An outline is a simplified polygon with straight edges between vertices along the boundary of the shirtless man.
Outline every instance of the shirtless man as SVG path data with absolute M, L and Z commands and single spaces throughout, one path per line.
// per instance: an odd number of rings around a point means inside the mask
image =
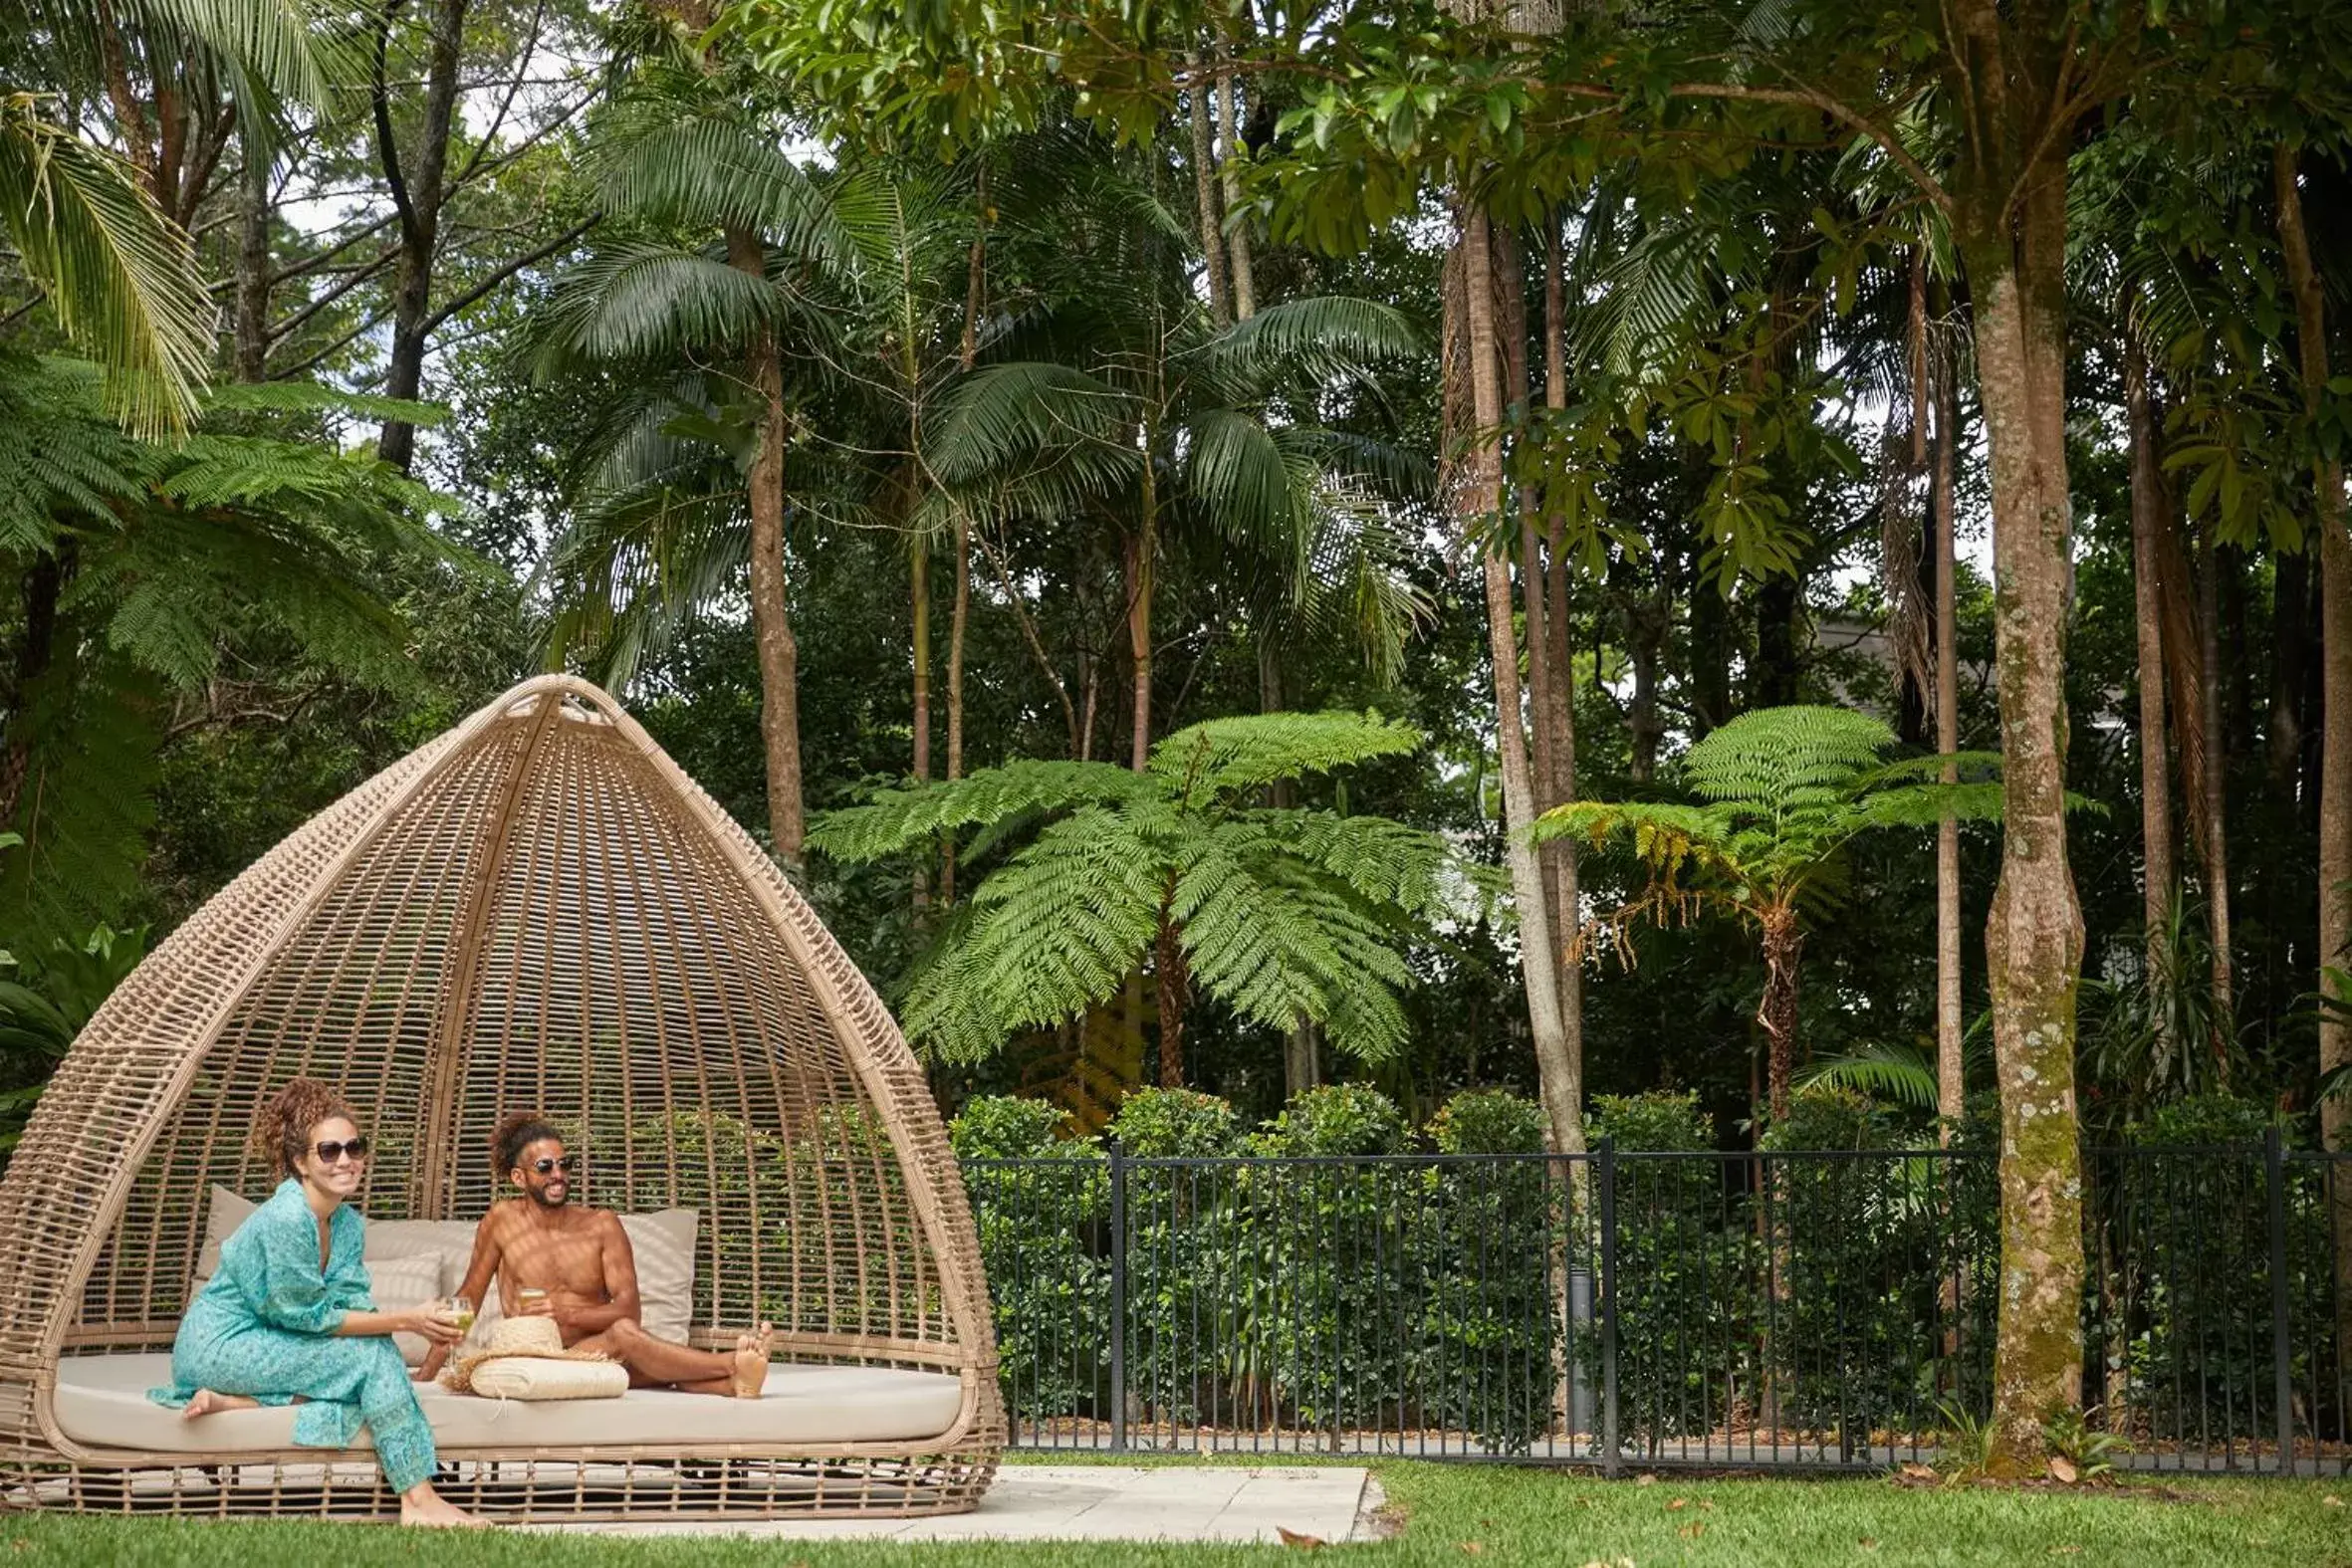
M 758 1398 L 768 1375 L 772 1330 L 767 1322 L 739 1337 L 732 1353 L 703 1351 L 655 1338 L 638 1322 L 639 1292 L 630 1243 L 617 1216 L 606 1209 L 569 1207 L 570 1186 L 578 1165 L 555 1128 L 535 1113 L 520 1113 L 501 1120 L 492 1137 L 493 1170 L 519 1190 L 521 1201 L 496 1203 L 478 1226 L 472 1257 L 460 1294 L 477 1303 L 495 1279 L 506 1314 L 552 1316 L 567 1347 L 600 1352 L 627 1367 L 632 1387 L 663 1387 L 740 1398 Z M 427 1381 L 437 1374 L 448 1350 L 436 1345 L 416 1376 Z M 519 1294 L 528 1287 L 546 1292 L 527 1301 Z

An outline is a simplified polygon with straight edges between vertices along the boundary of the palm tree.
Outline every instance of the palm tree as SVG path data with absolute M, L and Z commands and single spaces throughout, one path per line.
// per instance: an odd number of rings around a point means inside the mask
M 584 436 L 583 504 L 551 559 L 561 609 L 553 644 L 558 657 L 583 644 L 598 647 L 608 670 L 623 670 L 648 638 L 709 603 L 748 562 L 751 616 L 758 653 L 770 833 L 777 855 L 797 865 L 805 832 L 798 709 L 798 654 L 789 616 L 784 541 L 793 417 L 787 393 L 785 332 L 820 342 L 832 331 L 817 292 L 852 275 L 853 253 L 823 193 L 781 147 L 781 131 L 757 102 L 724 94 L 693 70 L 654 72 L 605 123 L 596 172 L 606 210 L 639 224 L 635 236 L 611 239 L 562 280 L 539 319 L 542 374 L 600 373 L 607 393 L 606 422 Z
M 1063 243 L 1072 271 L 1048 310 L 1008 334 L 1000 358 L 960 381 L 944 399 L 929 464 L 960 501 L 994 520 L 1063 524 L 1074 516 L 1104 516 L 1119 530 L 1133 689 L 1130 767 L 1143 772 L 1151 755 L 1152 617 L 1157 574 L 1170 534 L 1184 532 L 1267 566 L 1276 597 L 1308 615 L 1351 603 L 1368 649 L 1399 644 L 1419 609 L 1392 569 L 1386 502 L 1427 488 L 1419 466 L 1388 445 L 1328 429 L 1318 409 L 1376 360 L 1418 351 L 1420 336 L 1397 311 L 1372 302 L 1338 298 L 1293 299 L 1220 329 L 1192 294 L 1179 260 L 1190 237 L 1148 190 L 1106 167 L 1068 212 Z
M 1538 838 L 1577 834 L 1599 847 L 1618 840 L 1630 846 L 1646 877 L 1636 895 L 1588 925 L 1575 939 L 1579 947 L 1603 940 L 1630 961 L 1629 931 L 1638 923 L 1683 924 L 1707 914 L 1729 915 L 1757 929 L 1767 975 L 1757 1018 L 1770 1041 L 1769 1098 L 1773 1120 L 1785 1117 L 1796 1030 L 1799 970 L 1807 911 L 1836 892 L 1846 846 L 1859 834 L 1885 827 L 1935 827 L 1947 812 L 1964 819 L 1990 819 L 1999 814 L 1999 784 L 1922 783 L 1947 763 L 1939 757 L 1886 761 L 1897 738 L 1875 718 L 1837 708 L 1800 705 L 1751 711 L 1694 744 L 1683 763 L 1685 783 L 1702 803 L 1578 801 L 1548 812 L 1534 826 Z M 1976 753 L 1958 758 L 1963 767 L 1990 768 L 1998 759 Z
M 939 1058 L 970 1061 L 996 1052 L 1015 1031 L 1053 1025 L 1112 1000 L 1149 967 L 1156 986 L 1162 1083 L 1181 1087 L 1184 1011 L 1195 990 L 1214 996 L 1246 1019 L 1288 1032 L 1303 1017 L 1323 1026 L 1340 1048 L 1376 1060 L 1403 1046 L 1407 1026 L 1395 995 L 1412 983 L 1399 946 L 1449 889 L 1453 854 L 1440 836 L 1382 818 L 1258 803 L 1270 785 L 1416 749 L 1420 738 L 1406 726 L 1365 715 L 1288 713 L 1209 721 L 1163 739 L 1140 772 L 1105 763 L 1026 761 L 975 773 L 963 781 L 896 790 L 820 819 L 810 843 L 839 860 L 868 861 L 899 854 L 955 829 L 982 829 L 975 853 L 1044 819 L 953 914 L 911 975 L 901 1014 L 911 1035 Z
M 110 7 L 91 0 L 27 0 L 0 17 L 0 225 L 25 276 L 49 306 L 67 339 L 108 370 L 108 403 L 115 416 L 143 437 L 182 427 L 192 415 L 212 357 L 215 313 L 187 234 L 159 198 L 157 172 L 124 55 L 126 33 L 138 46 L 130 63 L 170 59 L 229 83 L 240 119 L 274 117 L 285 100 L 317 105 L 327 98 L 327 73 L 311 15 L 297 0 L 121 0 Z M 110 104 L 128 155 L 89 141 L 58 101 L 68 91 Z M 111 46 L 113 70 L 101 62 Z

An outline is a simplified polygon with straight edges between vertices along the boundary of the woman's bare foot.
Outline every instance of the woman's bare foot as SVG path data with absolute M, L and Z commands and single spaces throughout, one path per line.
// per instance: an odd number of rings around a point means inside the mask
M 180 1419 L 189 1420 L 221 1411 L 258 1408 L 258 1402 L 251 1397 L 218 1393 L 207 1388 L 196 1392 L 182 1409 Z
M 430 1528 L 489 1528 L 490 1522 L 457 1507 L 441 1496 L 426 1482 L 401 1495 L 400 1521 L 403 1525 Z
M 759 1398 L 769 1373 L 773 1331 L 772 1324 L 762 1321 L 756 1331 L 739 1336 L 734 1354 L 733 1393 L 739 1399 Z

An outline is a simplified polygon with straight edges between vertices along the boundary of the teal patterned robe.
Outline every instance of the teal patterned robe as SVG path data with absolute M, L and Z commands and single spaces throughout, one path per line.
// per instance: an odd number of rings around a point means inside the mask
M 220 1267 L 181 1320 L 173 1351 L 174 1388 L 152 1390 L 149 1397 L 166 1406 L 183 1407 L 199 1389 L 248 1396 L 267 1406 L 305 1400 L 295 1419 L 294 1442 L 305 1447 L 350 1448 L 362 1426 L 370 1432 L 387 1482 L 400 1493 L 431 1477 L 437 1460 L 432 1436 L 397 1348 L 388 1336 L 335 1337 L 348 1312 L 376 1310 L 362 1256 L 364 1221 L 350 1205 L 339 1206 L 329 1222 L 329 1262 L 320 1267 L 317 1222 L 298 1180 L 289 1179 L 223 1243 Z

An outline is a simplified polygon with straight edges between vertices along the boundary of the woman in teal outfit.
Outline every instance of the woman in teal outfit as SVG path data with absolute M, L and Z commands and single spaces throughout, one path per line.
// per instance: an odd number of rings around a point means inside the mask
M 430 1483 L 437 1462 L 434 1442 L 392 1335 L 406 1331 L 447 1346 L 461 1337 L 457 1318 L 439 1302 L 401 1313 L 376 1311 L 362 1257 L 363 1219 L 349 1203 L 363 1177 L 366 1146 L 343 1100 L 324 1083 L 300 1077 L 287 1084 L 261 1115 L 254 1143 L 283 1179 L 274 1194 L 223 1243 L 220 1267 L 182 1319 L 173 1348 L 174 1387 L 151 1396 L 194 1420 L 220 1410 L 298 1404 L 293 1441 L 304 1447 L 349 1448 L 362 1427 L 369 1432 L 386 1480 L 399 1495 L 403 1524 L 476 1525 L 482 1522 L 439 1496 Z

